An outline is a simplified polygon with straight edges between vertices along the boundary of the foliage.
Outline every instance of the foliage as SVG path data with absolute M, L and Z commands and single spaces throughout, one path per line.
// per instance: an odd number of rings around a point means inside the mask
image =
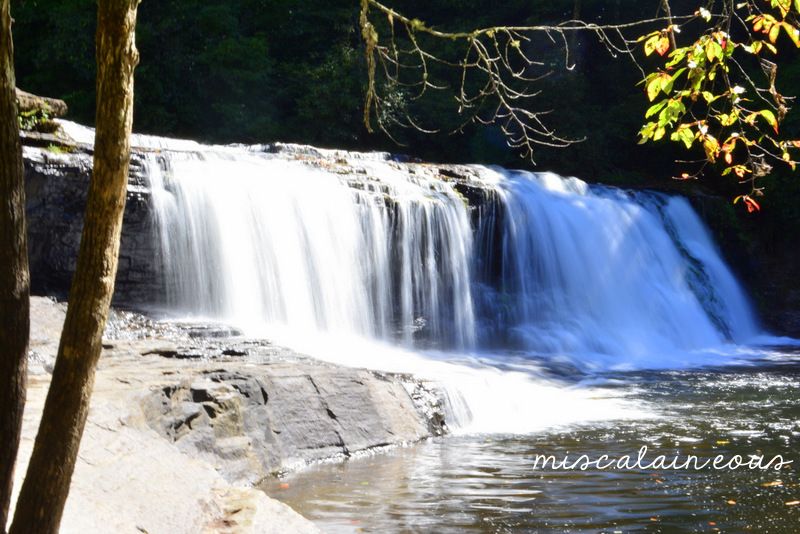
M 358 0 L 233 0 L 219 4 L 192 0 L 165 0 L 141 5 L 136 37 L 142 60 L 136 74 L 135 128 L 139 131 L 217 142 L 264 142 L 276 140 L 360 149 L 398 150 L 398 145 L 385 135 L 369 135 L 361 122 L 366 68 L 359 27 Z M 665 178 L 685 171 L 673 162 L 679 155 L 678 147 L 634 144 L 646 107 L 635 84 L 640 80 L 638 70 L 625 61 L 614 60 L 604 45 L 588 33 L 570 37 L 569 65 L 565 64 L 564 41 L 541 34 L 527 44 L 543 72 L 552 73 L 538 82 L 532 104 L 547 113 L 542 118 L 565 139 L 588 139 L 565 148 L 539 150 L 536 158 L 540 168 L 620 185 L 660 187 L 703 187 L 716 193 L 735 196 L 730 184 L 711 175 L 701 182 L 669 183 Z M 35 93 L 61 98 L 70 104 L 70 118 L 90 125 L 94 118 L 94 62 L 95 2 L 91 0 L 14 0 L 18 85 Z M 417 100 L 409 88 L 386 83 L 379 86 L 389 105 L 383 114 L 403 151 L 431 161 L 469 161 L 529 167 L 530 163 L 507 149 L 501 128 L 467 121 L 466 111 L 460 114 L 451 91 L 461 82 L 458 69 L 431 68 L 449 90 L 431 91 Z M 431 27 L 463 31 L 496 25 L 556 25 L 572 17 L 579 3 L 581 19 L 604 25 L 651 19 L 662 0 L 557 0 L 535 3 L 524 0 L 439 0 L 422 4 L 408 0 L 391 0 L 396 11 L 411 14 Z M 800 71 L 800 64 L 782 50 L 777 60 L 783 74 L 777 83 L 779 92 L 792 92 L 791 73 Z M 396 124 L 407 114 L 426 129 L 453 133 L 433 136 Z M 672 0 L 674 12 L 692 14 L 697 8 L 697 0 Z M 456 43 L 446 42 L 436 48 L 449 55 L 456 50 Z M 780 130 L 786 136 L 796 127 L 787 123 Z
M 68 154 L 74 152 L 74 148 L 68 146 L 55 144 L 50 144 L 46 147 L 48 151 L 54 154 Z
M 17 116 L 18 126 L 21 131 L 37 131 L 41 125 L 47 123 L 50 119 L 47 111 L 40 109 L 34 109 L 29 111 L 20 111 Z
M 721 176 L 733 175 L 749 187 L 748 193 L 735 197 L 734 203 L 742 202 L 750 213 L 761 209 L 754 197 L 763 195 L 763 188 L 757 184 L 757 179 L 768 175 L 776 162 L 788 165 L 793 171 L 797 163 L 792 153 L 800 147 L 800 141 L 781 134 L 781 125 L 789 111 L 790 97 L 782 95 L 777 88 L 778 64 L 774 61 L 785 40 L 800 48 L 800 29 L 796 18 L 800 15 L 800 0 L 751 0 L 738 3 L 724 2 L 718 15 L 703 6 L 694 14 L 706 24 L 699 25 L 697 37 L 686 46 L 673 47 L 670 39 L 686 25 L 692 31 L 691 20 L 654 31 L 641 37 L 646 55 L 658 54 L 666 59 L 664 65 L 645 77 L 643 84 L 651 105 L 645 114 L 647 121 L 639 132 L 642 143 L 664 139 L 669 134 L 669 140 L 683 144 L 688 150 L 698 145 L 702 150 L 697 170 L 681 173 L 681 179 L 698 177 L 707 166 L 719 166 Z

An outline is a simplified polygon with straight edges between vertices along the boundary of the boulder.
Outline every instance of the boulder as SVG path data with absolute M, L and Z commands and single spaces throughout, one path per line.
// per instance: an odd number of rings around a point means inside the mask
M 68 111 L 68 105 L 62 100 L 53 98 L 37 96 L 17 88 L 16 93 L 19 113 L 28 113 L 38 111 L 45 112 L 51 119 L 65 116 Z

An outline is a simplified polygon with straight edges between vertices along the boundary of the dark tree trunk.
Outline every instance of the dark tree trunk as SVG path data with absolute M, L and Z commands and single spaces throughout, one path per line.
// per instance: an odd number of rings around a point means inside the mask
M 97 361 L 101 351 L 101 339 L 108 313 L 117 269 L 120 236 L 124 210 L 130 157 L 130 138 L 133 108 L 133 73 L 138 61 L 134 31 L 139 0 L 99 0 L 96 42 L 97 78 L 96 135 L 93 171 L 76 269 L 70 292 L 68 308 L 52 379 L 29 467 L 21 490 L 10 533 L 54 534 L 58 531 L 88 412 Z
M 29 333 L 29 281 L 25 221 L 25 198 L 23 166 L 18 125 L 9 0 L 0 0 L 0 319 L 0 399 L 0 532 L 5 532 L 13 482 L 14 469 L 20 434 L 25 397 L 27 352 Z

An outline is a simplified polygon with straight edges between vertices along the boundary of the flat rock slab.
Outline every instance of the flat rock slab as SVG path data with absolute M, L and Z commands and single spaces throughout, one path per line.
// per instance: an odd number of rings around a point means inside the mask
M 290 508 L 254 488 L 230 483 L 208 462 L 180 450 L 149 427 L 139 407 L 146 381 L 134 378 L 132 362 L 121 366 L 107 364 L 106 357 L 103 367 L 97 374 L 90 411 L 60 530 L 63 534 L 97 532 L 166 534 L 208 532 L 249 533 L 319 533 L 317 528 Z M 30 456 L 49 384 L 47 373 L 30 377 L 19 457 L 15 473 L 15 490 L 18 494 Z
M 405 375 L 386 374 L 323 363 L 260 340 L 191 336 L 191 327 L 156 324 L 143 317 L 116 312 L 106 333 L 117 339 L 104 339 L 89 415 L 62 524 L 61 532 L 254 532 L 319 532 L 311 523 L 253 486 L 270 476 L 320 460 L 343 459 L 363 451 L 416 441 L 445 432 L 444 402 L 434 386 Z M 30 455 L 46 394 L 66 306 L 48 299 L 32 298 L 31 369 L 20 454 L 16 471 L 15 490 L 19 490 Z
M 176 373 L 164 374 L 148 386 L 152 392 L 141 400 L 143 415 L 153 429 L 185 451 L 205 458 L 232 482 L 255 484 L 267 477 L 323 459 L 346 458 L 356 453 L 382 447 L 418 441 L 443 431 L 443 418 L 433 420 L 429 414 L 437 411 L 421 405 L 415 389 L 427 386 L 409 377 L 383 374 L 308 361 L 280 361 L 254 364 L 245 358 L 198 360 L 162 358 L 160 363 L 148 355 L 148 364 L 181 369 Z

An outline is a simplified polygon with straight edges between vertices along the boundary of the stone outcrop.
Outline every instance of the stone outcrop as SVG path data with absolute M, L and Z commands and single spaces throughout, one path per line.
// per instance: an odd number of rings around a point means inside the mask
M 67 104 L 62 100 L 53 98 L 37 96 L 17 88 L 16 93 L 18 108 L 19 112 L 23 113 L 38 112 L 44 112 L 51 118 L 63 117 L 67 114 L 68 110 Z
M 114 311 L 107 328 L 88 420 L 62 524 L 62 532 L 188 532 L 316 533 L 318 529 L 284 505 L 252 487 L 264 478 L 320 460 L 341 459 L 378 448 L 417 441 L 445 431 L 443 401 L 435 386 L 407 376 L 340 367 L 314 360 L 261 340 L 243 339 L 223 325 L 193 325 L 155 322 L 138 314 Z M 20 486 L 46 394 L 66 305 L 35 296 L 32 300 L 31 373 L 16 487 Z
M 23 151 L 25 166 L 30 265 L 32 276 L 33 293 L 66 298 L 77 257 L 92 166 L 92 155 L 89 147 L 65 144 L 47 148 L 26 146 Z M 142 156 L 134 153 L 132 160 L 120 254 L 115 302 L 119 304 L 154 303 L 164 292 L 161 277 L 160 256 L 155 244 L 149 198 L 150 192 L 146 182 Z
M 411 393 L 420 384 L 406 377 L 388 376 L 366 371 L 327 366 L 292 363 L 253 367 L 228 363 L 210 366 L 159 389 L 143 401 L 144 413 L 151 427 L 185 451 L 208 459 L 228 479 L 234 482 L 255 484 L 267 477 L 323 459 L 343 459 L 364 451 L 419 440 L 430 436 L 432 423 L 422 416 L 423 410 L 416 406 Z
M 140 353 L 145 346 L 155 347 L 165 342 L 154 339 L 144 340 L 116 341 L 114 355 L 105 350 L 98 370 L 89 414 L 60 530 L 63 534 L 94 532 L 186 534 L 201 532 L 252 534 L 295 532 L 299 534 L 320 534 L 317 528 L 290 508 L 252 487 L 229 482 L 214 465 L 179 449 L 151 428 L 140 405 L 151 393 L 151 388 L 161 388 L 160 377 L 169 376 L 169 367 L 147 367 L 167 360 L 158 356 L 143 357 Z M 24 421 L 14 487 L 18 492 L 27 466 L 50 381 L 49 371 L 57 348 L 66 305 L 34 296 L 31 301 L 31 364 Z M 134 338 L 142 333 L 128 331 Z
M 20 123 L 21 130 L 35 133 L 54 134 L 58 132 L 60 125 L 54 119 L 58 117 L 62 117 L 67 114 L 68 108 L 64 101 L 52 98 L 38 96 L 21 90 L 17 87 L 16 94 L 18 109 L 18 116 Z

